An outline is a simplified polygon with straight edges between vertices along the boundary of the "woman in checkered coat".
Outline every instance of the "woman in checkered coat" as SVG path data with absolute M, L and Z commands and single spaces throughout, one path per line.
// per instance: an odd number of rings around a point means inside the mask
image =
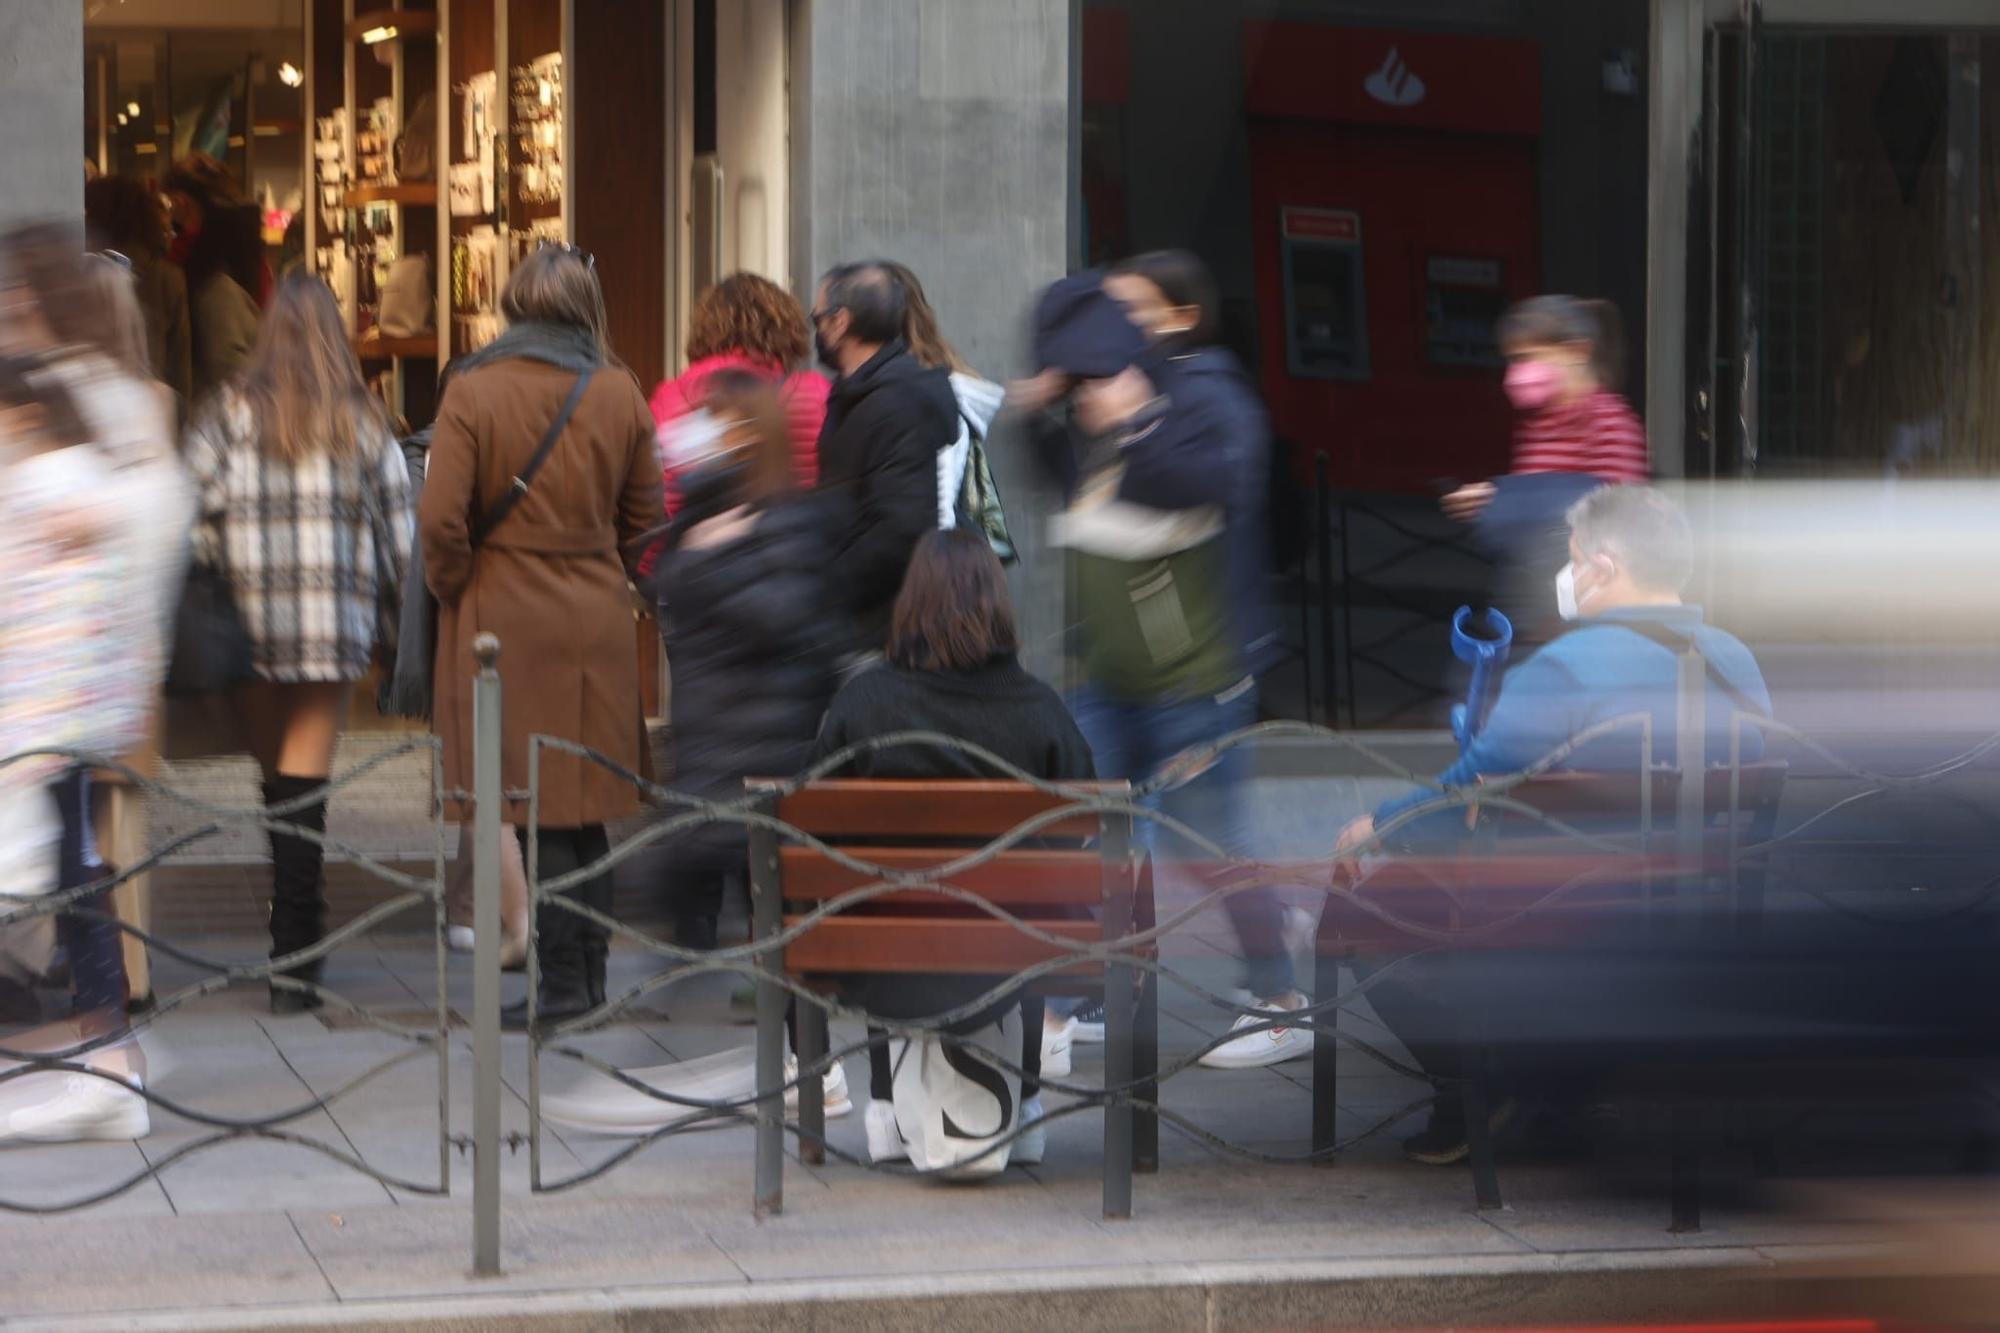
M 376 646 L 394 632 L 396 603 L 414 527 L 406 465 L 381 404 L 367 389 L 330 290 L 314 275 L 295 271 L 279 285 L 244 374 L 211 398 L 192 425 L 185 458 L 201 498 L 193 562 L 223 575 L 251 643 L 254 678 L 238 688 L 234 701 L 263 774 L 263 801 L 287 824 L 323 835 L 327 812 L 322 793 L 354 684 L 368 671 Z M 273 831 L 272 958 L 292 954 L 319 941 L 323 931 L 322 846 L 309 838 Z M 274 1013 L 319 1007 L 315 993 L 273 989 Z M 289 976 L 317 983 L 321 959 L 286 968 Z

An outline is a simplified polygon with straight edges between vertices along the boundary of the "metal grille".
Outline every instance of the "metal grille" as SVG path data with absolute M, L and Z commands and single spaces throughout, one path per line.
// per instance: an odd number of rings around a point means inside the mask
M 1763 357 L 1759 387 L 1760 452 L 1768 459 L 1818 458 L 1824 451 L 1824 277 L 1826 38 L 1768 34 L 1759 55 L 1758 188 L 1764 247 L 1760 262 Z

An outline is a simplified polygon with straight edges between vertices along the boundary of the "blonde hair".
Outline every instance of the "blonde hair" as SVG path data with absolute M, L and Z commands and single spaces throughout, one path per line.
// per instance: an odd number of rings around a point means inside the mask
M 969 375 L 976 374 L 940 331 L 935 312 L 914 272 L 904 265 L 893 261 L 882 261 L 880 265 L 903 289 L 906 299 L 904 324 L 902 335 L 914 360 L 924 367 Z
M 500 310 L 511 324 L 536 322 L 564 325 L 590 332 L 601 355 L 608 353 L 607 318 L 602 289 L 593 268 L 576 250 L 548 244 L 530 254 L 515 267 L 500 296 Z
M 385 409 L 368 389 L 330 289 L 314 274 L 296 269 L 282 278 L 261 326 L 252 356 L 241 378 L 241 392 L 250 409 L 259 446 L 266 454 L 294 463 L 320 452 L 340 459 L 355 455 L 363 428 L 389 432 Z

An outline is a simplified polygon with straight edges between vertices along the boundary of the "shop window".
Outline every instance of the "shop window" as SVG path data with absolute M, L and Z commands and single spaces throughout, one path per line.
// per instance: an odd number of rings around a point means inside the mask
M 1287 207 L 1281 216 L 1288 369 L 1293 376 L 1365 383 L 1371 376 L 1360 217 L 1352 211 Z
M 1500 367 L 1504 360 L 1499 346 L 1498 326 L 1506 307 L 1500 262 L 1489 259 L 1434 255 L 1427 260 L 1424 278 L 1427 359 L 1431 365 L 1454 367 Z

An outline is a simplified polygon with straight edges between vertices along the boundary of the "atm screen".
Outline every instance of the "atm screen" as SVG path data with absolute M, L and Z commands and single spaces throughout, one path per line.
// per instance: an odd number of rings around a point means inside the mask
M 1294 376 L 1358 382 L 1370 379 L 1367 311 L 1358 220 L 1351 214 L 1330 210 L 1287 209 L 1284 224 L 1283 248 L 1288 368 Z
M 1504 363 L 1498 340 L 1498 326 L 1507 305 L 1501 278 L 1501 266 L 1492 260 L 1433 257 L 1426 263 L 1425 286 L 1426 355 L 1433 366 L 1498 367 Z

